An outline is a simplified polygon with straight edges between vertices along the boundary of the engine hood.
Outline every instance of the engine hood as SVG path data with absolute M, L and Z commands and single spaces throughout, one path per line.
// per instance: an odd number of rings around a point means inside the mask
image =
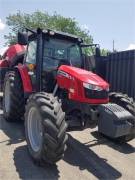
M 109 86 L 110 85 L 99 76 L 98 75 L 93 73 L 89 71 L 84 70 L 79 68 L 74 67 L 65 65 L 63 65 L 59 67 L 59 71 L 61 71 L 68 74 L 69 75 L 73 78 L 75 78 L 81 81 L 82 82 L 83 82 L 99 86 L 103 88 L 104 89 L 108 88 Z

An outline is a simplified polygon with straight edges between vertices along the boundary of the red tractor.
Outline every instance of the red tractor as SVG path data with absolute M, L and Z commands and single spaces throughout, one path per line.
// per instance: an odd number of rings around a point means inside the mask
M 44 30 L 38 29 L 35 31 L 27 29 L 27 33 L 18 32 L 18 44 L 13 47 L 21 50 L 16 53 L 17 57 L 12 60 L 11 55 L 13 51 L 9 48 L 10 55 L 6 52 L 4 57 L 0 64 L 1 70 L 6 71 L 3 88 L 3 109 L 5 119 L 10 122 L 25 118 L 25 130 L 28 147 L 30 154 L 34 160 L 40 164 L 45 162 L 50 163 L 54 163 L 61 159 L 66 149 L 66 144 L 68 136 L 66 135 L 67 128 L 79 127 L 84 128 L 89 127 L 93 123 L 97 125 L 99 132 L 111 138 L 125 142 L 134 138 L 135 132 L 135 106 L 132 99 L 123 94 L 111 93 L 109 98 L 109 84 L 97 75 L 89 71 L 86 71 L 86 64 L 83 59 L 82 48 L 88 47 L 90 45 L 84 45 L 81 38 L 60 32 L 49 30 Z M 96 47 L 96 55 L 100 56 L 100 51 L 98 47 Z M 23 47 L 27 45 L 27 50 Z

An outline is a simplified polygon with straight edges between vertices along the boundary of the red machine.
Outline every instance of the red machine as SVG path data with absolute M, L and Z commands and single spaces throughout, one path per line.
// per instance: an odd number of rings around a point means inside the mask
M 3 101 L 3 106 L 4 116 L 7 121 L 12 121 L 24 118 L 25 120 L 25 126 L 26 138 L 30 154 L 34 160 L 40 164 L 45 162 L 54 163 L 63 157 L 64 152 L 66 148 L 67 135 L 66 132 L 68 126 L 70 127 L 88 128 L 93 123 L 97 125 L 99 132 L 114 139 L 126 142 L 134 138 L 135 132 L 135 109 L 134 104 L 130 98 L 121 94 L 113 93 L 112 92 L 109 99 L 109 84 L 97 75 L 91 72 L 85 70 L 86 66 L 83 59 L 82 48 L 87 47 L 89 45 L 84 45 L 81 39 L 75 36 L 55 31 L 36 29 L 38 31 L 28 30 L 29 33 L 18 33 L 18 42 L 20 45 L 11 46 L 4 55 L 3 59 L 0 64 L 1 70 L 2 72 L 6 67 L 6 76 L 3 72 L 4 85 L 3 90 L 4 94 Z M 95 44 L 96 56 L 100 56 L 99 48 Z M 24 45 L 28 45 L 26 52 L 24 46 Z

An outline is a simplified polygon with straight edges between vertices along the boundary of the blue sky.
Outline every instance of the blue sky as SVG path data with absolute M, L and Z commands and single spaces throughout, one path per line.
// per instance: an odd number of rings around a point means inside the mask
M 3 35 L 8 33 L 9 31 L 8 27 L 5 25 L 6 21 L 6 17 L 10 14 L 16 13 L 19 9 L 22 12 L 30 13 L 37 10 L 46 11 L 51 14 L 55 11 L 63 16 L 68 17 L 75 18 L 83 28 L 88 28 L 90 32 L 94 39 L 94 42 L 100 44 L 101 48 L 112 49 L 112 41 L 115 40 L 115 48 L 119 50 L 124 50 L 128 48 L 130 44 L 135 44 L 135 0 L 0 0 L 0 48 L 2 48 L 5 41 Z

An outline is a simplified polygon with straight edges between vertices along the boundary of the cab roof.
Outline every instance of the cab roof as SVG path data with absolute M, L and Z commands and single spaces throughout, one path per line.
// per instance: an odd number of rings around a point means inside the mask
M 58 38 L 65 39 L 78 42 L 78 43 L 82 43 L 83 42 L 82 38 L 78 37 L 78 36 L 63 32 L 50 29 L 41 29 L 39 28 L 35 30 L 27 29 L 26 27 L 27 32 L 28 31 L 30 37 L 32 34 L 37 34 L 42 33 L 50 37 Z

